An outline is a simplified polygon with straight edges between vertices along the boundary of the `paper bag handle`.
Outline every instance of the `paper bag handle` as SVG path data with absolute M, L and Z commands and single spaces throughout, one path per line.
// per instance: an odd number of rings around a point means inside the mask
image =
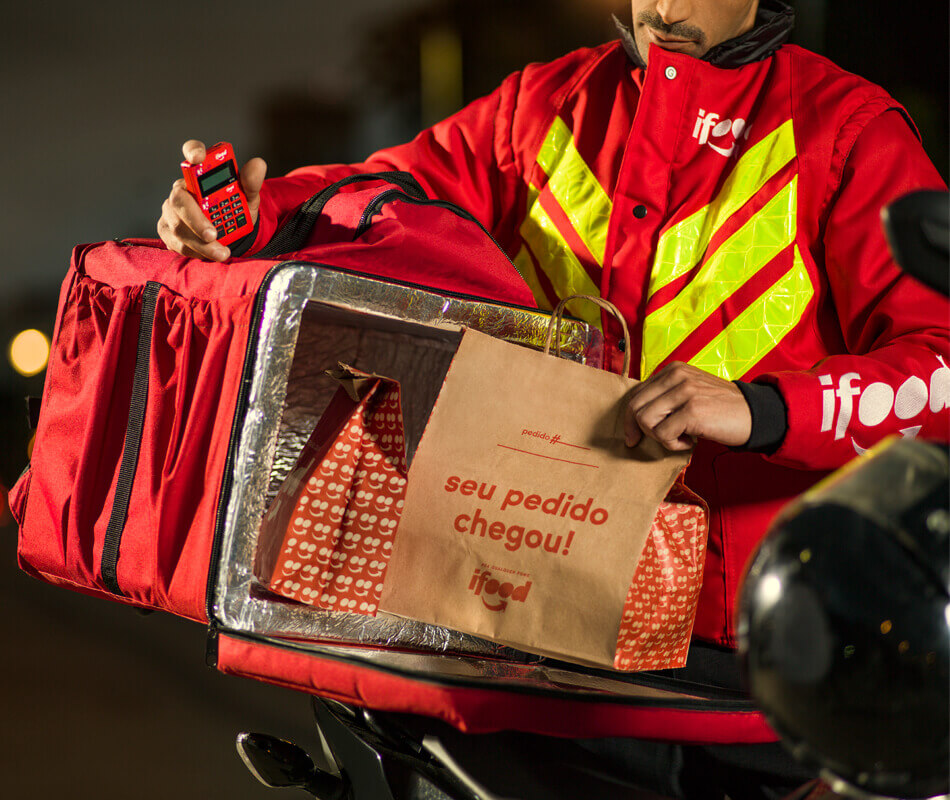
M 625 343 L 623 369 L 622 375 L 625 377 L 629 375 L 631 357 L 630 338 L 628 326 L 621 312 L 610 302 L 602 298 L 590 295 L 572 295 L 562 299 L 552 313 L 548 328 L 544 349 L 544 354 L 549 355 L 553 338 L 555 338 L 555 350 L 557 358 L 561 356 L 560 337 L 562 316 L 567 302 L 574 300 L 585 300 L 594 303 L 610 313 L 618 320 L 621 326 Z

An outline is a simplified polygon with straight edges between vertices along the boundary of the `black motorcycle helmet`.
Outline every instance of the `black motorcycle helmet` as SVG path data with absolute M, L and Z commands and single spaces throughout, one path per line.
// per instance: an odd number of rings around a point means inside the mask
M 852 786 L 867 794 L 906 798 L 924 798 L 947 794 L 950 759 L 950 534 L 948 450 L 912 440 L 893 440 L 885 448 L 805 495 L 784 513 L 751 562 L 743 584 L 739 606 L 739 654 L 749 690 L 774 727 L 801 760 L 818 764 L 837 792 Z
M 738 604 L 739 655 L 748 688 L 778 732 L 799 758 L 817 765 L 837 793 L 908 798 L 944 797 L 950 790 L 950 473 L 947 448 L 905 439 L 888 441 L 830 477 L 783 511 L 748 567 Z M 950 205 L 947 192 L 919 191 L 893 202 L 881 215 L 894 258 L 903 269 L 945 296 L 950 290 Z

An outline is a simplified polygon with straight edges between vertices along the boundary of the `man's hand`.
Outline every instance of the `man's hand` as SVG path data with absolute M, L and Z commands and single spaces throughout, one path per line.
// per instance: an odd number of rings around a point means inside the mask
M 632 390 L 624 416 L 624 429 L 627 446 L 634 447 L 645 435 L 654 439 L 671 451 L 689 450 L 695 443 L 696 438 L 705 438 L 730 446 L 740 446 L 747 442 L 751 434 L 751 412 L 743 395 L 733 383 L 681 362 L 674 362 L 655 373 Z
M 217 261 L 223 261 L 230 257 L 230 249 L 216 241 L 217 235 L 214 227 L 204 215 L 196 199 L 186 188 L 184 179 L 180 178 L 173 183 L 170 194 L 163 204 L 162 213 L 157 226 L 158 234 L 168 249 L 183 255 Z M 266 163 L 260 158 L 253 158 L 247 162 L 240 171 L 239 181 L 247 199 L 251 222 L 256 225 L 260 200 L 260 192 L 266 173 Z M 206 157 L 206 146 L 199 140 L 190 140 L 184 143 L 182 150 L 185 160 L 192 164 L 200 164 Z

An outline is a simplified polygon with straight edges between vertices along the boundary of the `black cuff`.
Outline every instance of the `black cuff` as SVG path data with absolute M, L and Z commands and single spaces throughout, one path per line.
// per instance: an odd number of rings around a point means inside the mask
M 239 257 L 244 255 L 253 245 L 256 241 L 259 229 L 260 219 L 260 213 L 252 230 L 242 238 L 237 240 L 230 245 L 231 257 Z
M 770 384 L 758 383 L 748 383 L 737 380 L 733 382 L 743 395 L 750 409 L 752 421 L 750 437 L 744 445 L 732 449 L 735 450 L 770 454 L 776 451 L 783 441 L 788 428 L 787 419 L 787 409 L 783 398 L 778 389 Z

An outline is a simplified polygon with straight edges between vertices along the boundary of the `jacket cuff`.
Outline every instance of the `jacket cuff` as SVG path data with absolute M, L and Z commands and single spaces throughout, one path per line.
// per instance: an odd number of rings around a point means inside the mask
M 783 442 L 788 429 L 787 410 L 783 397 L 775 386 L 762 383 L 749 383 L 737 380 L 733 382 L 743 395 L 750 409 L 752 421 L 750 437 L 745 444 L 732 449 L 741 451 L 773 454 Z

